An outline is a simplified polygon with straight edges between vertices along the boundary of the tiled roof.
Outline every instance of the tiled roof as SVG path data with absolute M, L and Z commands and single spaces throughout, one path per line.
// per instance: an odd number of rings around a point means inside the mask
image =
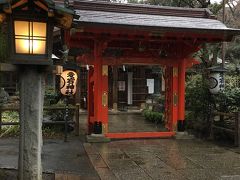
M 199 8 L 186 8 L 174 7 L 160 6 L 156 6 L 144 4 L 133 4 L 129 3 L 125 4 L 121 3 L 112 3 L 101 1 L 91 0 L 74 0 L 73 3 L 74 9 L 84 10 L 101 11 L 109 12 L 126 13 L 139 14 L 160 15 L 172 16 L 185 17 L 206 18 L 214 18 L 213 14 L 207 9 Z M 58 2 L 62 0 L 57 0 Z
M 176 32 L 180 31 L 181 33 L 185 32 L 189 33 L 190 32 L 199 34 L 203 33 L 204 34 L 208 33 L 217 35 L 218 37 L 222 37 L 222 39 L 227 41 L 231 40 L 233 36 L 240 35 L 240 30 L 226 27 L 223 23 L 215 19 L 214 15 L 207 9 L 193 8 L 185 8 L 160 6 L 156 6 L 141 4 L 132 4 L 112 3 L 103 1 L 89 0 L 71 0 L 71 6 L 80 17 L 76 22 L 78 27 L 79 26 L 89 25 L 93 26 L 106 25 L 109 27 L 119 27 L 117 28 L 126 27 L 133 27 L 150 30 L 157 31 L 172 32 L 170 31 Z M 63 4 L 63 0 L 55 0 L 56 4 L 57 3 Z
M 156 27 L 179 28 L 204 29 L 227 29 L 227 28 L 224 24 L 219 21 L 214 19 L 202 18 L 183 17 L 158 15 L 140 14 L 127 13 L 109 12 L 102 11 L 86 10 L 76 10 L 76 14 L 80 15 L 80 17 L 78 21 L 80 23 L 87 23 L 112 24 L 118 25 L 135 26 Z

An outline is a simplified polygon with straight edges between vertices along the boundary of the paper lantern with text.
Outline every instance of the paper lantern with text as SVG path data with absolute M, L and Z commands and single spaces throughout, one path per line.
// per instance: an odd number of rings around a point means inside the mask
M 70 70 L 67 70 L 63 71 L 61 75 L 60 86 L 60 90 L 63 95 L 70 96 L 74 95 L 76 92 L 77 78 L 78 80 L 77 73 L 74 71 Z
M 209 84 L 209 89 L 212 94 L 217 94 L 222 91 L 224 90 L 225 83 L 224 82 L 224 72 L 226 72 L 226 69 L 225 68 L 214 66 L 216 67 L 212 67 L 208 68 L 210 70 L 209 79 L 208 78 Z

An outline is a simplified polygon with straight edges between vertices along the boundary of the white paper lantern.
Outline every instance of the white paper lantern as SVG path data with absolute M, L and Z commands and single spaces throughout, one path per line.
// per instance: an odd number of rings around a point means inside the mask
M 227 69 L 223 69 L 218 67 L 213 67 L 209 68 L 210 72 L 209 77 L 209 89 L 212 94 L 218 94 L 219 92 L 224 90 L 225 83 L 224 82 L 224 73 L 226 70 Z
M 77 77 L 78 79 L 77 74 L 77 73 L 71 70 L 66 70 L 62 72 L 61 77 L 60 86 L 60 90 L 63 95 L 70 96 L 75 94 L 76 93 Z
M 209 76 L 209 89 L 212 94 L 215 94 L 220 93 L 218 92 L 224 89 L 224 84 L 223 75 L 222 77 L 221 73 L 211 73 Z

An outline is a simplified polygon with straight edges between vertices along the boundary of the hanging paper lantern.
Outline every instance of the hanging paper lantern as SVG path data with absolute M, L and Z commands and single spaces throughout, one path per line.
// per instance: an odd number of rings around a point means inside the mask
M 227 70 L 220 67 L 212 67 L 208 69 L 210 70 L 209 78 L 209 89 L 212 94 L 218 94 L 219 92 L 224 90 L 224 85 L 225 87 L 224 80 L 224 72 Z
M 77 77 L 77 73 L 71 70 L 65 70 L 67 71 L 63 71 L 61 75 L 60 86 L 60 90 L 63 95 L 70 96 L 75 94 L 76 92 Z

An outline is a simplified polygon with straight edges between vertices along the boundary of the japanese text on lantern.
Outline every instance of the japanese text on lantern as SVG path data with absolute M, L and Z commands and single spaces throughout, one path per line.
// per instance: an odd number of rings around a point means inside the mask
M 224 88 L 224 78 L 223 73 L 220 73 L 219 78 L 219 88 L 221 92 Z

